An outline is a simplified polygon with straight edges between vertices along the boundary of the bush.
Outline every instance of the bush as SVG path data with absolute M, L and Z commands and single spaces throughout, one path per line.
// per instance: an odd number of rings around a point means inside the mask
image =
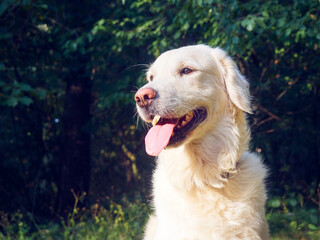
M 304 202 L 302 196 L 294 193 L 289 193 L 284 196 L 280 197 L 279 196 L 273 197 L 268 201 L 268 209 L 267 218 L 272 236 L 272 239 L 277 240 L 297 239 L 302 240 L 310 239 L 311 240 L 316 239 L 320 239 L 320 213 L 319 209 L 304 206 Z
M 131 202 L 125 198 L 121 200 L 121 204 L 108 200 L 107 207 L 97 204 L 92 205 L 91 209 L 78 209 L 76 206 L 66 219 L 61 219 L 61 221 L 47 223 L 42 225 L 38 225 L 31 215 L 25 216 L 18 212 L 9 217 L 6 213 L 1 213 L 1 222 L 2 232 L 0 232 L 0 240 L 52 240 L 56 239 L 73 240 L 99 240 L 103 239 L 112 240 L 130 240 L 141 239 L 146 218 L 148 213 L 148 209 L 146 204 L 139 200 Z
M 72 240 L 99 240 L 103 239 L 110 240 L 130 240 L 141 239 L 145 223 L 149 213 L 149 207 L 144 201 L 138 200 L 131 202 L 125 197 L 118 203 L 108 199 L 106 204 L 93 204 L 90 209 L 78 209 L 76 205 L 72 212 L 66 218 L 55 222 L 51 221 L 38 226 L 32 215 L 25 216 L 19 212 L 16 213 L 11 216 L 2 212 L 0 213 L 1 219 L 2 234 L 0 231 L 0 240 L 53 240 L 57 239 Z M 267 212 L 267 219 L 269 223 L 271 234 L 271 239 L 276 240 L 283 240 L 292 239 L 307 240 L 320 239 L 319 214 L 319 210 L 315 208 L 304 208 L 302 199 L 292 193 L 285 197 L 274 196 L 268 201 Z

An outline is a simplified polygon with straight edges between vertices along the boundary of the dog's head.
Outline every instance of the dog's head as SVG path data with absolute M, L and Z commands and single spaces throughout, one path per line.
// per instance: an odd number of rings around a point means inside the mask
M 184 47 L 166 52 L 159 56 L 156 60 L 150 67 L 146 75 L 148 83 L 138 90 L 135 95 L 138 113 L 143 120 L 154 125 L 149 131 L 146 137 L 146 149 L 148 154 L 155 156 L 159 154 L 164 147 L 173 147 L 201 139 L 209 132 L 213 131 L 226 111 L 233 112 L 238 111 L 251 112 L 249 90 L 247 81 L 240 73 L 231 59 L 226 55 L 224 51 L 218 48 L 213 48 L 203 45 L 196 45 Z

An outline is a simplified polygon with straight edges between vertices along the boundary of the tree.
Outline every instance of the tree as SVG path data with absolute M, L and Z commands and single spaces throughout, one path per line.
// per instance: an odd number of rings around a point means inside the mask
M 271 170 L 272 191 L 299 191 L 311 199 L 319 185 L 320 169 L 319 111 L 317 105 L 319 98 L 319 28 L 319 2 L 312 0 L 304 1 L 294 0 L 289 3 L 275 1 L 223 1 L 219 0 L 187 1 L 176 0 L 160 1 L 135 0 L 129 1 L 80 1 L 75 2 L 55 1 L 23 1 L 5 0 L 0 3 L 0 131 L 2 138 L 0 142 L 0 206 L 6 209 L 23 208 L 28 211 L 45 213 L 52 206 L 62 209 L 72 204 L 73 197 L 71 187 L 78 195 L 86 191 L 93 201 L 106 195 L 117 196 L 136 189 L 147 189 L 152 163 L 145 155 L 143 145 L 144 129 L 135 123 L 133 94 L 144 81 L 143 70 L 163 51 L 188 44 L 203 43 L 224 48 L 237 62 L 241 70 L 250 80 L 254 101 L 255 115 L 250 117 L 253 133 L 252 149 L 262 153 Z M 14 199 L 12 203 L 7 199 Z

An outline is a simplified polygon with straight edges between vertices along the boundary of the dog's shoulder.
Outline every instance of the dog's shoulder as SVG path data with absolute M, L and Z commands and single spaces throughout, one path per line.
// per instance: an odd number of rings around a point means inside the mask
M 225 188 L 232 194 L 234 198 L 241 199 L 248 199 L 253 198 L 258 199 L 263 205 L 266 197 L 265 181 L 268 175 L 268 170 L 264 164 L 262 158 L 258 154 L 250 152 L 244 152 L 241 157 L 238 164 L 238 173 L 228 182 L 228 186 Z
M 238 165 L 240 172 L 241 172 L 249 177 L 252 177 L 256 179 L 265 179 L 267 175 L 268 171 L 265 165 L 261 156 L 255 153 L 251 152 L 244 152 L 241 157 L 239 163 L 239 167 Z

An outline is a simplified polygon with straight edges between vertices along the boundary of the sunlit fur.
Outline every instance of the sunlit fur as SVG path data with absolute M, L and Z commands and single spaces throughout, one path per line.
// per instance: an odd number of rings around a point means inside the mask
M 166 117 L 179 117 L 198 107 L 206 107 L 208 114 L 207 119 L 198 126 L 187 138 L 181 146 L 165 148 L 156 160 L 157 165 L 153 175 L 153 199 L 154 213 L 150 218 L 146 227 L 144 240 L 174 240 L 191 239 L 196 240 L 219 239 L 268 239 L 268 228 L 265 218 L 265 209 L 266 193 L 264 183 L 266 175 L 266 169 L 257 155 L 248 151 L 250 133 L 244 112 L 251 113 L 249 89 L 248 83 L 238 70 L 231 58 L 227 56 L 223 50 L 202 45 L 184 47 L 166 52 L 160 56 L 151 66 L 147 74 L 148 79 L 152 75 L 152 80 L 144 86 L 152 88 L 157 91 L 157 97 L 148 109 L 138 108 L 138 113 L 144 121 L 151 122 L 150 114 L 156 114 Z M 187 67 L 195 70 L 188 74 L 181 74 L 181 69 Z

